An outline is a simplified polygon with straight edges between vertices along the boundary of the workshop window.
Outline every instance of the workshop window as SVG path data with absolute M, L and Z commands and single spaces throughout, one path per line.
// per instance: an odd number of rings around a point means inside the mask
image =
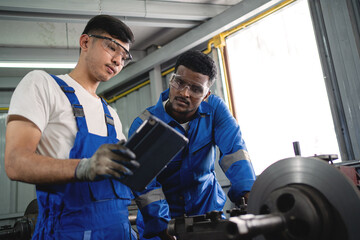
M 308 5 L 307 0 L 299 0 L 230 36 L 226 40 L 231 80 L 232 94 L 234 102 L 235 115 L 241 127 L 256 174 L 260 174 L 263 170 L 276 161 L 294 156 L 293 142 L 299 141 L 302 156 L 312 156 L 322 154 L 336 154 L 340 155 L 322 71 Z

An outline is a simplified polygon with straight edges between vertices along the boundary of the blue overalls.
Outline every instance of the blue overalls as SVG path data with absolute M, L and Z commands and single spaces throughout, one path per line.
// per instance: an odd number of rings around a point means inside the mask
M 128 206 L 131 202 L 132 194 L 129 188 L 114 179 L 104 179 L 104 180 L 93 182 L 76 182 L 64 184 L 40 185 L 36 186 L 39 210 L 36 228 L 33 237 L 33 239 L 127 239 L 137 239 L 132 236 L 131 227 L 128 218 Z M 68 86 L 64 81 L 57 77 L 52 75 L 68 98 L 73 108 L 78 130 L 73 147 L 70 152 L 69 158 L 74 159 L 90 158 L 102 144 L 109 143 L 117 143 L 116 132 L 113 124 L 113 120 L 107 107 L 106 101 L 102 100 L 108 132 L 108 137 L 96 135 L 88 132 L 86 121 L 83 110 L 74 92 L 74 89 Z

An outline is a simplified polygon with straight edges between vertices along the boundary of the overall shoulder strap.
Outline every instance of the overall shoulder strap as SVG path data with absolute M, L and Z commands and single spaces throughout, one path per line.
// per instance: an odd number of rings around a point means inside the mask
M 65 81 L 54 75 L 51 75 L 58 84 L 67 97 L 72 107 L 74 116 L 75 116 L 76 121 L 79 132 L 80 131 L 88 132 L 87 124 L 86 121 L 84 113 L 83 106 L 79 103 L 78 99 L 75 94 L 75 90 L 71 87 L 66 84 Z
M 108 106 L 107 102 L 101 97 L 102 102 L 104 111 L 104 115 L 107 127 L 108 135 L 108 136 L 116 138 L 117 135 L 116 132 L 114 125 L 114 120 L 110 113 L 110 112 L 107 106 Z

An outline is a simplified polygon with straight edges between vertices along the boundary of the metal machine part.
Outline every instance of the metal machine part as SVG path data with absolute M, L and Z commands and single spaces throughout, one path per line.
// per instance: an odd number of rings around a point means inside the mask
M 29 204 L 26 209 L 23 217 L 17 221 L 15 223 L 13 227 L 9 225 L 4 226 L 0 227 L 0 239 L 5 240 L 26 240 L 31 239 L 32 234 L 33 234 L 36 223 L 38 212 L 38 208 L 37 201 L 38 200 L 34 199 Z
M 335 167 L 316 157 L 295 157 L 281 160 L 275 163 L 268 168 L 259 176 L 254 185 L 251 192 L 248 205 L 248 213 L 256 214 L 279 213 L 283 214 L 286 218 L 287 226 L 286 230 L 279 234 L 274 238 L 269 235 L 263 235 L 255 239 L 347 239 L 352 240 L 359 239 L 360 231 L 356 223 L 360 223 L 360 193 L 354 184 Z
M 360 229 L 357 225 L 360 221 L 360 193 L 354 184 L 336 168 L 320 158 L 312 157 L 298 157 L 280 160 L 269 167 L 258 177 L 252 189 L 247 207 L 247 214 L 236 216 L 236 211 L 231 213 L 230 219 L 221 219 L 221 213 L 210 213 L 203 215 L 173 219 L 169 224 L 168 230 L 170 234 L 176 235 L 179 240 L 185 239 L 189 240 L 194 239 L 200 240 L 204 239 L 239 240 L 245 239 L 262 240 L 340 240 L 354 240 L 360 238 Z
M 26 240 L 31 238 L 31 228 L 32 224 L 31 221 L 26 218 L 22 218 L 21 220 L 16 221 L 16 222 L 13 227 L 9 226 L 4 226 L 0 228 L 0 239 L 7 240 Z
M 189 240 L 202 239 L 233 239 L 225 237 L 228 231 L 227 227 L 233 223 L 221 218 L 222 212 L 213 211 L 203 215 L 194 216 L 188 217 L 184 217 L 173 219 L 169 222 L 168 227 L 168 233 L 171 235 L 176 235 L 177 239 L 185 239 Z M 233 224 L 232 228 L 236 228 L 236 224 Z

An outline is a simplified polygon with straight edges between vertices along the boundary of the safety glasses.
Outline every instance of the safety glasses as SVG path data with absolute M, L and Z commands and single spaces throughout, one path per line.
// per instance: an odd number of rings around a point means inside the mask
M 105 51 L 109 53 L 112 57 L 116 57 L 121 56 L 122 62 L 121 60 L 121 65 L 124 66 L 126 66 L 132 59 L 132 57 L 128 50 L 118 42 L 111 38 L 99 35 L 96 35 L 90 34 L 89 37 L 94 37 L 100 39 L 102 39 L 102 45 Z
M 189 89 L 189 93 L 192 97 L 199 98 L 205 96 L 209 89 L 209 88 L 200 84 L 191 84 L 185 81 L 181 78 L 181 75 L 174 74 L 171 76 L 170 85 L 171 86 L 180 91 L 181 91 L 187 87 Z

